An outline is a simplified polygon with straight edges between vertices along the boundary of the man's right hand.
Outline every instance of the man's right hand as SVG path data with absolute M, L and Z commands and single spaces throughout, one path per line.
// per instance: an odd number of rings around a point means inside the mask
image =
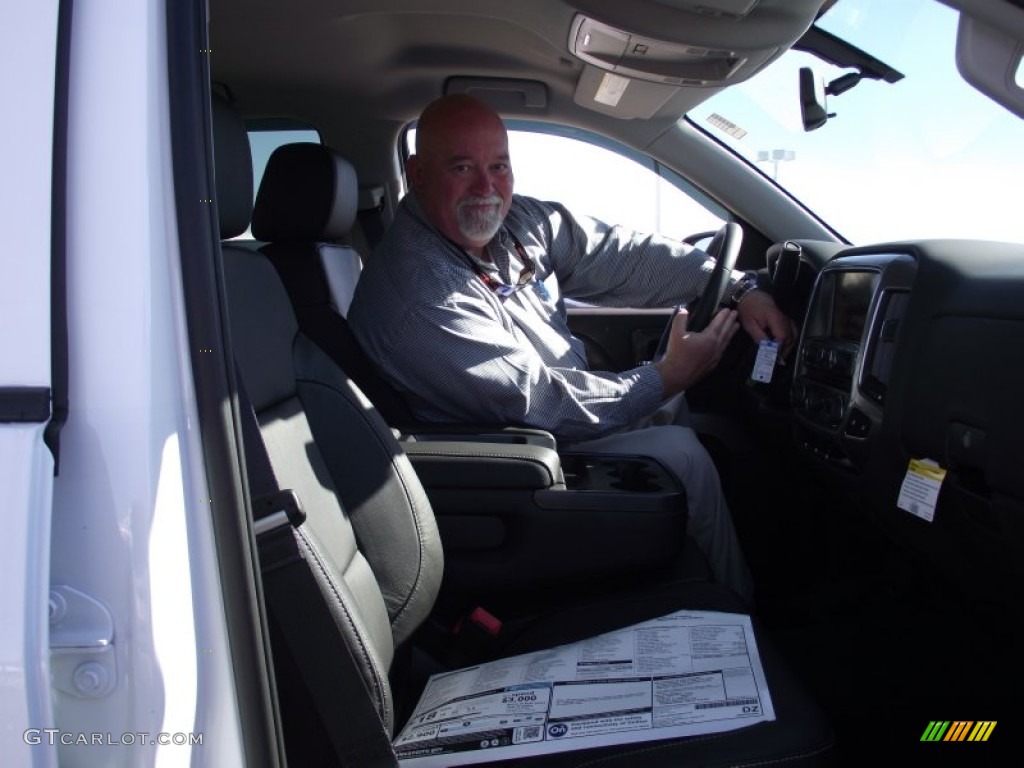
M 739 327 L 737 311 L 730 309 L 722 309 L 713 318 L 703 332 L 692 332 L 687 330 L 688 315 L 685 310 L 680 311 L 674 320 L 665 354 L 661 361 L 654 364 L 662 376 L 665 398 L 670 397 L 689 388 L 717 366 L 726 348 Z

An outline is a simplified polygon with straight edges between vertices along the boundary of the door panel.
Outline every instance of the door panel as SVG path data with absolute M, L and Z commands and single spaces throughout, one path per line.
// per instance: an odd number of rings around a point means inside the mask
M 628 370 L 652 359 L 667 322 L 672 312 L 671 308 L 648 309 L 594 308 L 568 308 L 569 324 L 573 333 L 585 343 L 591 369 L 618 372 Z

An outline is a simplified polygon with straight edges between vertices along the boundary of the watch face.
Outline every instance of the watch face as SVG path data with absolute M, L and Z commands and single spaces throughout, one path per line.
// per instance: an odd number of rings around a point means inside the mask
M 754 290 L 758 287 L 756 276 L 747 275 L 739 281 L 732 293 L 732 300 L 734 304 L 738 303 L 746 294 Z

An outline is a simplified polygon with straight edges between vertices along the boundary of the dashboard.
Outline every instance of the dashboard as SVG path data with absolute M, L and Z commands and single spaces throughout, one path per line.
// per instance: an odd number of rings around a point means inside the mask
M 878 431 L 883 416 L 900 327 L 905 315 L 917 264 L 911 256 L 892 252 L 857 256 L 841 256 L 828 263 L 820 273 L 812 295 L 796 360 L 793 394 L 798 440 L 802 449 L 825 460 L 847 468 L 862 467 L 870 437 Z
M 1024 245 L 983 241 L 935 240 L 843 249 L 813 242 L 790 246 L 804 261 L 817 262 L 797 349 L 790 393 L 793 432 L 799 451 L 835 488 L 838 507 L 872 517 L 912 552 L 950 571 L 952 576 L 987 583 L 1024 580 Z M 931 520 L 900 509 L 897 502 L 912 461 L 929 461 L 945 472 Z

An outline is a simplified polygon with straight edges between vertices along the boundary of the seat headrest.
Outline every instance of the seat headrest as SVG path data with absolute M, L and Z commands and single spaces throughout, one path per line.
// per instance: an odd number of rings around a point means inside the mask
M 253 213 L 252 232 L 257 239 L 269 242 L 333 240 L 348 234 L 355 220 L 358 203 L 358 185 L 354 167 L 346 160 L 329 148 L 315 143 L 294 143 L 278 147 L 269 158 L 257 195 Z
M 242 119 L 222 97 L 215 93 L 212 100 L 212 113 L 216 196 L 221 239 L 227 239 L 244 233 L 250 222 L 252 213 L 253 185 L 252 159 L 248 133 Z

